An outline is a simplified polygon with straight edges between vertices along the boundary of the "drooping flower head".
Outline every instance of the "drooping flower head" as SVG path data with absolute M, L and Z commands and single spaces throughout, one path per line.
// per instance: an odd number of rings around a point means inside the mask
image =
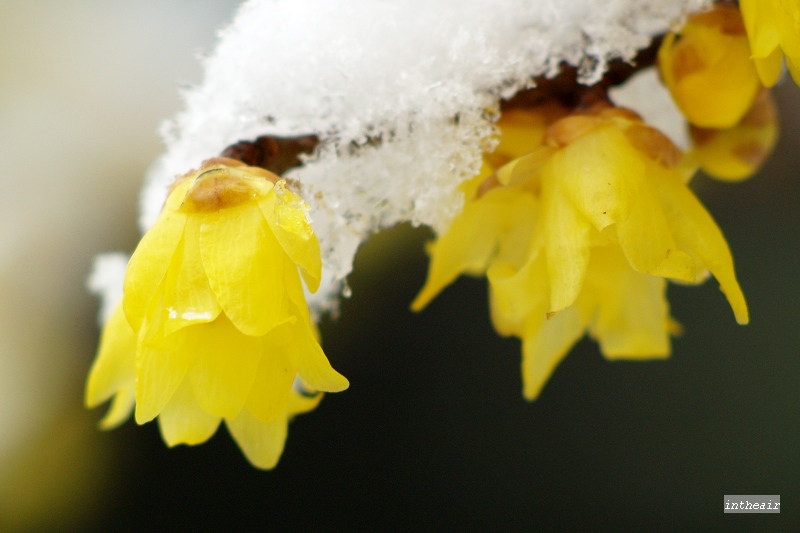
M 750 43 L 752 54 L 761 82 L 767 87 L 773 86 L 781 74 L 784 56 L 794 82 L 800 85 L 800 0 L 740 0 L 739 4 Z
M 666 35 L 658 53 L 658 61 L 662 79 L 687 120 L 692 143 L 687 162 L 696 164 L 712 177 L 728 181 L 738 181 L 751 176 L 757 171 L 775 146 L 777 138 L 777 116 L 769 90 L 763 86 L 757 71 L 758 61 L 754 62 L 745 31 L 745 24 L 738 9 L 732 5 L 718 4 L 712 10 L 691 15 L 680 32 Z
M 269 469 L 275 465 L 282 449 L 287 418 L 314 407 L 296 391 L 342 391 L 349 383 L 331 367 L 316 338 L 302 287 L 301 274 L 312 293 L 318 287 L 321 268 L 319 245 L 308 220 L 305 203 L 274 174 L 228 159 L 207 160 L 200 170 L 185 175 L 174 184 L 159 219 L 141 241 L 127 266 L 122 304 L 108 323 L 87 384 L 87 403 L 90 407 L 116 396 L 103 425 L 110 427 L 127 419 L 135 402 L 135 418 L 140 425 L 158 416 L 163 437 L 169 445 L 202 443 L 214 434 L 222 418 L 253 465 Z
M 756 65 L 752 60 L 744 23 L 738 9 L 730 5 L 718 4 L 712 10 L 691 15 L 679 32 L 666 34 L 658 54 L 660 72 L 676 103 L 691 124 L 706 128 L 728 128 L 737 124 L 751 107 L 761 87 Z
M 746 304 L 734 274 L 732 258 L 720 229 L 686 185 L 686 170 L 680 166 L 681 153 L 672 143 L 630 111 L 601 105 L 591 110 L 565 115 L 542 114 L 536 109 L 504 115 L 500 120 L 501 142 L 498 150 L 514 149 L 487 157 L 487 161 L 511 160 L 493 171 L 488 162 L 463 211 L 430 248 L 431 262 L 428 279 L 411 308 L 419 310 L 461 273 L 488 275 L 493 323 L 500 334 L 519 336 L 523 342 L 523 377 L 525 398 L 535 399 L 556 365 L 585 331 L 597 339 L 607 358 L 648 358 L 669 356 L 669 335 L 676 330 L 665 297 L 665 278 L 694 284 L 705 279 L 709 271 L 718 279 L 739 323 L 749 322 Z

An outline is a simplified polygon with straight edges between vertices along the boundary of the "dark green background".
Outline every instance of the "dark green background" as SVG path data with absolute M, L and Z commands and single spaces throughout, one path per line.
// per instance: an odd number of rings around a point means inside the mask
M 316 411 L 292 423 L 285 454 L 274 472 L 251 469 L 223 428 L 204 446 L 166 450 L 153 423 L 139 428 L 132 423 L 98 438 L 114 442 L 117 477 L 95 526 L 118 531 L 166 530 L 343 529 L 361 525 L 383 529 L 446 529 L 624 531 L 800 530 L 800 459 L 800 351 L 797 250 L 800 237 L 798 178 L 798 88 L 788 85 L 778 90 L 784 131 L 775 155 L 756 178 L 741 184 L 718 183 L 700 176 L 693 184 L 727 236 L 753 321 L 748 327 L 738 326 L 714 279 L 699 287 L 669 287 L 673 314 L 685 327 L 684 335 L 674 341 L 672 359 L 656 362 L 606 362 L 592 341 L 582 340 L 556 371 L 535 404 L 521 399 L 518 340 L 498 338 L 489 324 L 484 279 L 460 279 L 418 316 L 406 308 L 423 282 L 427 261 L 422 247 L 430 232 L 403 226 L 377 236 L 360 250 L 350 282 L 354 296 L 342 303 L 340 319 L 322 323 L 323 345 L 334 366 L 351 380 L 349 391 L 328 395 Z M 724 494 L 781 494 L 781 515 L 723 515 L 722 506 Z

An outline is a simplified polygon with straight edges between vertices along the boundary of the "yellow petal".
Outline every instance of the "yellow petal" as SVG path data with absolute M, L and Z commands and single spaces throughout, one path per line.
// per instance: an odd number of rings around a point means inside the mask
M 551 292 L 550 313 L 556 313 L 569 306 L 574 302 L 580 292 L 590 256 L 591 232 L 593 228 L 589 220 L 582 216 L 570 201 L 565 197 L 556 184 L 555 190 L 546 194 L 543 202 L 546 206 L 544 229 L 546 234 L 547 268 Z
M 264 353 L 259 363 L 251 390 L 246 402 L 246 408 L 258 419 L 265 422 L 271 421 L 281 414 L 286 412 L 288 402 L 293 382 L 297 373 L 297 355 L 293 350 L 291 325 L 285 324 L 277 327 L 266 335 Z
M 579 138 L 561 150 L 552 157 L 552 172 L 558 179 L 563 192 L 598 231 L 613 223 L 627 219 L 637 192 L 637 185 L 641 180 L 644 173 L 644 165 L 641 154 L 634 149 L 616 125 L 595 128 L 589 133 Z
M 778 12 L 777 21 L 778 29 L 780 36 L 780 45 L 787 58 L 794 58 L 796 59 L 800 57 L 800 3 L 796 0 L 780 0 L 779 5 L 775 7 Z
M 305 295 L 297 268 L 291 262 L 285 262 L 282 274 L 283 286 L 288 300 L 287 307 L 291 313 L 291 319 L 284 323 L 293 324 L 299 321 L 304 322 L 311 327 L 310 316 Z
M 292 262 L 299 266 L 309 289 L 312 293 L 316 291 L 319 285 L 321 274 L 321 258 L 318 240 L 309 221 L 305 202 L 296 194 L 286 189 L 283 181 L 279 181 L 270 193 L 263 200 L 259 202 L 259 206 L 267 222 L 275 237 Z
M 787 57 L 787 61 L 788 69 L 790 73 L 792 78 L 797 85 L 800 86 L 800 57 Z
M 772 0 L 741 0 L 739 4 L 740 10 L 748 36 L 751 50 L 754 58 L 765 58 L 771 55 L 780 45 L 780 36 L 777 23 L 778 17 Z
M 666 283 L 662 278 L 636 272 L 629 265 L 625 257 L 612 247 L 600 247 L 593 250 L 584 290 L 594 300 L 597 310 L 589 326 L 591 335 L 598 340 L 603 355 L 608 359 L 645 359 L 666 357 L 670 353 L 668 304 L 665 297 Z
M 538 250 L 544 248 L 544 232 L 537 229 L 541 211 L 539 202 L 534 202 L 532 197 L 526 195 L 523 201 L 517 202 L 513 208 L 513 217 L 499 244 L 499 248 L 492 262 L 502 261 L 510 263 L 516 268 L 520 268 L 525 265 L 533 254 L 533 250 Z
M 287 405 L 287 413 L 290 420 L 296 415 L 308 412 L 316 408 L 324 396 L 324 394 L 319 392 L 313 393 L 303 393 L 292 390 L 290 393 Z
M 99 427 L 104 430 L 112 429 L 121 424 L 129 418 L 133 410 L 135 403 L 134 383 L 132 379 L 130 384 L 120 389 L 116 394 L 109 409 L 104 417 L 99 423 Z
M 739 324 L 747 324 L 749 320 L 748 310 L 744 297 L 736 279 L 732 257 L 726 241 L 721 231 L 712 218 L 692 192 L 678 178 L 664 174 L 664 179 L 658 179 L 660 198 L 674 237 L 680 247 L 698 257 L 718 280 L 722 291 L 726 296 Z
M 292 335 L 292 340 L 289 349 L 298 366 L 299 375 L 308 386 L 315 390 L 329 392 L 339 392 L 348 388 L 349 384 L 348 380 L 332 368 L 319 343 L 314 333 L 302 288 L 296 269 L 286 269 L 284 277 L 284 284 L 289 295 L 296 320 L 288 325 Z
M 195 185 L 196 180 L 191 177 L 194 173 L 194 171 L 184 176 L 177 178 L 179 181 L 172 186 L 162 211 L 177 211 L 184 202 L 188 191 Z
M 164 333 L 169 334 L 189 325 L 211 322 L 220 314 L 221 308 L 212 291 L 202 264 L 200 249 L 200 229 L 202 216 L 189 216 L 185 226 L 183 238 L 174 255 L 165 279 L 163 307 L 164 319 Z
M 143 424 L 155 418 L 182 382 L 187 371 L 196 358 L 196 354 L 187 348 L 186 333 L 190 328 L 185 328 L 167 337 L 157 335 L 147 342 L 139 341 L 136 357 L 136 402 L 135 419 L 138 424 Z M 193 326 L 197 328 L 202 326 Z
M 333 369 L 319 344 L 315 338 L 310 327 L 305 323 L 299 320 L 294 329 L 295 338 L 292 349 L 297 352 L 298 372 L 303 381 L 316 390 L 328 392 L 339 392 L 349 388 L 349 381 L 343 376 Z
M 530 325 L 532 320 L 544 320 L 549 307 L 550 299 L 546 262 L 543 254 L 536 254 L 521 270 L 516 270 L 508 263 L 502 262 L 494 263 L 486 273 L 490 286 L 490 301 L 492 322 L 500 335 L 522 335 L 524 324 Z
M 196 361 L 189 371 L 187 377 L 191 383 L 194 396 L 201 407 L 212 415 L 229 418 L 235 417 L 242 408 L 250 393 L 261 357 L 264 352 L 264 337 L 253 337 L 243 334 L 223 315 L 222 315 L 212 323 L 194 326 L 181 330 L 186 332 L 184 349 L 196 355 Z
M 771 54 L 764 58 L 753 57 L 753 60 L 761 82 L 766 87 L 772 87 L 778 80 L 782 71 L 784 54 L 780 48 L 776 47 Z
M 118 304 L 105 326 L 100 341 L 100 345 L 97 356 L 91 367 L 87 381 L 85 401 L 87 407 L 92 408 L 107 400 L 121 389 L 132 386 L 135 379 L 136 336 L 126 320 L 121 304 Z
M 129 261 L 125 276 L 123 305 L 127 319 L 135 331 L 139 330 L 152 301 L 166 274 L 173 256 L 181 240 L 186 222 L 186 215 L 170 210 L 164 210 L 153 226 L 143 237 Z
M 225 209 L 205 215 L 200 232 L 200 250 L 203 264 L 211 287 L 225 313 L 237 328 L 247 335 L 262 336 L 277 325 L 289 319 L 291 315 L 282 281 L 284 265 L 288 258 L 269 228 L 257 204 L 250 203 L 236 208 Z
M 660 204 L 653 182 L 656 174 L 668 171 L 654 163 L 650 163 L 649 168 L 651 175 L 647 183 L 643 184 L 638 190 L 637 198 L 627 220 L 617 224 L 617 236 L 621 247 L 631 266 L 637 271 L 687 282 L 695 282 L 695 266 L 691 257 L 679 249 L 674 240 Z
M 547 146 L 538 146 L 531 152 L 523 156 L 513 160 L 497 170 L 496 175 L 498 182 L 503 185 L 515 185 L 523 183 L 527 181 L 540 172 L 551 156 L 556 152 L 555 148 Z
M 276 466 L 283 451 L 287 435 L 288 422 L 286 416 L 281 416 L 269 422 L 262 422 L 246 409 L 242 409 L 238 416 L 233 419 L 226 419 L 226 423 L 231 434 L 248 460 L 254 466 L 261 469 L 271 469 Z
M 780 31 L 778 25 L 779 17 L 772 0 L 745 0 L 740 2 L 740 9 L 746 29 L 748 37 L 753 60 L 761 82 L 766 87 L 772 87 L 780 76 L 784 55 L 780 46 Z
M 483 274 L 486 270 L 489 262 L 497 252 L 500 245 L 511 228 L 529 228 L 530 224 L 523 223 L 526 218 L 532 219 L 532 214 L 536 208 L 535 201 L 531 195 L 516 188 L 500 188 L 490 191 L 479 199 L 466 204 L 461 214 L 456 217 L 449 228 L 435 241 L 430 250 L 431 260 L 427 282 L 411 305 L 411 310 L 420 311 L 442 290 L 463 273 L 475 275 Z
M 180 444 L 194 445 L 202 443 L 209 439 L 216 431 L 221 421 L 220 416 L 214 416 L 202 409 L 192 393 L 192 389 L 188 381 L 184 380 L 164 407 L 158 418 L 159 426 L 163 440 L 171 447 Z
M 583 335 L 588 321 L 584 313 L 575 305 L 562 311 L 534 328 L 523 337 L 522 359 L 523 395 L 529 401 L 535 400 L 539 395 L 543 387 L 559 363 L 566 355 L 570 349 Z
M 519 158 L 533 151 L 542 144 L 548 124 L 548 118 L 555 119 L 560 114 L 556 109 L 545 110 L 514 108 L 503 112 L 497 125 L 501 131 L 498 145 L 494 152 L 512 159 Z

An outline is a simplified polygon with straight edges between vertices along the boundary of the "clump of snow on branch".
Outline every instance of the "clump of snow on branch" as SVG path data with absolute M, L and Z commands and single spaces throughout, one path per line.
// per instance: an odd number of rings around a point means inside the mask
M 102 301 L 98 318 L 101 325 L 105 323 L 113 312 L 116 305 L 122 299 L 124 274 L 126 269 L 129 256 L 119 252 L 101 254 L 95 259 L 92 272 L 87 282 L 88 289 L 94 294 L 101 297 Z
M 492 117 L 486 110 L 497 108 L 500 99 L 530 86 L 533 76 L 556 74 L 562 61 L 578 67 L 583 83 L 598 81 L 611 58 L 631 59 L 657 33 L 665 31 L 688 12 L 710 5 L 710 0 L 459 0 L 455 1 L 297 0 L 250 0 L 242 6 L 231 25 L 221 32 L 217 50 L 204 61 L 205 77 L 201 85 L 185 92 L 186 109 L 162 128 L 167 151 L 151 170 L 142 199 L 141 229 L 147 229 L 156 219 L 174 175 L 182 174 L 240 140 L 252 140 L 263 135 L 317 134 L 322 142 L 304 166 L 286 174 L 300 183 L 323 253 L 324 281 L 311 305 L 322 310 L 337 298 L 341 280 L 350 272 L 357 245 L 378 229 L 406 221 L 443 230 L 462 205 L 454 187 L 478 171 L 483 150 L 491 149 Z

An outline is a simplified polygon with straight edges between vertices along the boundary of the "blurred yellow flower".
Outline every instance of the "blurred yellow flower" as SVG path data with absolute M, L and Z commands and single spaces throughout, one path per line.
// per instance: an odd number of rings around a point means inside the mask
M 751 59 L 751 52 L 741 15 L 734 6 L 718 3 L 712 10 L 691 15 L 682 29 L 677 33 L 666 34 L 658 54 L 658 61 L 661 75 L 677 104 L 690 123 L 705 128 L 729 128 L 738 123 L 751 106 L 761 86 L 755 64 Z
M 780 75 L 784 56 L 786 57 L 788 68 L 795 82 L 800 86 L 800 0 L 740 0 L 739 4 L 752 51 L 752 56 L 762 83 L 767 87 L 774 85 Z
M 697 126 L 690 125 L 690 132 L 693 143 L 689 156 L 710 176 L 727 181 L 738 181 L 749 177 L 758 170 L 772 151 L 777 141 L 778 133 L 777 114 L 774 101 L 769 90 L 762 89 L 754 104 L 740 122 L 731 128 L 723 129 L 702 128 Z
M 523 342 L 522 368 L 525 398 L 535 399 L 557 364 L 585 332 L 597 339 L 606 358 L 660 358 L 670 354 L 669 335 L 679 329 L 669 316 L 665 293 L 665 278 L 688 283 L 702 282 L 710 272 L 718 279 L 739 323 L 748 323 L 748 309 L 734 273 L 733 263 L 726 241 L 713 220 L 685 184 L 686 170 L 680 165 L 681 153 L 661 133 L 647 126 L 631 111 L 604 106 L 567 116 L 539 113 L 537 109 L 503 115 L 498 124 L 502 140 L 497 152 L 488 156 L 483 172 L 462 189 L 468 193 L 465 209 L 430 247 L 431 263 L 427 281 L 411 308 L 419 310 L 461 273 L 488 275 L 493 323 L 499 334 L 519 336 Z M 527 149 L 523 138 L 525 113 L 529 120 Z M 512 159 L 496 170 L 489 162 Z M 507 132 L 515 141 L 504 142 Z
M 277 463 L 285 439 L 287 418 L 313 408 L 320 398 L 306 398 L 292 390 L 296 378 L 315 391 L 337 392 L 348 388 L 348 381 L 332 368 L 317 341 L 302 288 L 298 267 L 311 291 L 318 288 L 321 270 L 319 244 L 307 219 L 305 203 L 273 174 L 230 160 L 217 159 L 206 162 L 200 170 L 186 175 L 174 185 L 159 219 L 141 241 L 127 266 L 122 303 L 108 322 L 87 385 L 86 403 L 90 408 L 114 396 L 113 404 L 100 426 L 112 427 L 127 419 L 134 404 L 136 422 L 142 424 L 158 416 L 161 432 L 168 445 L 202 443 L 214 434 L 222 418 L 253 465 L 269 469 Z

